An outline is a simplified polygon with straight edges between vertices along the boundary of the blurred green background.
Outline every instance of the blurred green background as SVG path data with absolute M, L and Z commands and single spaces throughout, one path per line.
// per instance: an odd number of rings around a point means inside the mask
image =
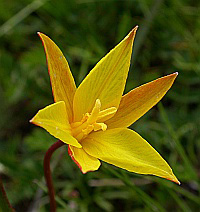
M 68 60 L 76 82 L 77 86 L 93 66 L 131 30 L 135 25 L 139 25 L 134 45 L 132 63 L 126 88 L 126 92 L 139 85 L 171 73 L 178 71 L 179 75 L 172 88 L 160 103 L 134 124 L 132 128 L 142 135 L 169 163 L 175 174 L 181 182 L 181 186 L 160 178 L 129 173 L 113 166 L 103 163 L 99 171 L 94 172 L 83 175 L 67 153 L 67 148 L 63 147 L 56 152 L 52 159 L 54 184 L 56 188 L 58 211 L 106 211 L 110 212 L 115 211 L 198 211 L 200 207 L 199 187 L 200 166 L 199 162 L 200 156 L 200 0 L 135 0 L 119 1 L 109 0 L 105 1 L 91 0 L 5 0 L 0 0 L 0 173 L 9 198 L 16 211 L 49 211 L 49 204 L 43 177 L 43 158 L 46 151 L 56 140 L 41 128 L 32 125 L 28 122 L 38 110 L 53 102 L 49 78 L 42 44 L 36 33 L 38 31 L 45 33 L 56 42 L 63 52 Z

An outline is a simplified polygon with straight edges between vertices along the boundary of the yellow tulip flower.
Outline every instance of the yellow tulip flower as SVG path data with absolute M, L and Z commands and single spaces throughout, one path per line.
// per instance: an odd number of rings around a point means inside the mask
M 38 112 L 30 122 L 31 122 L 45 129 L 52 135 L 68 145 L 68 152 L 83 173 L 97 170 L 100 166 L 101 160 L 132 172 L 143 174 L 155 175 L 179 183 L 168 164 L 152 146 L 136 132 L 127 128 L 142 116 L 157 103 L 158 103 L 170 88 L 178 74 L 174 73 L 138 87 L 123 95 L 125 85 L 129 69 L 133 43 L 137 27 L 135 27 L 121 42 L 104 57 L 99 61 L 82 82 L 77 89 L 67 61 L 58 46 L 48 37 L 42 33 L 38 33 L 43 43 L 46 54 L 48 67 L 55 103 L 48 106 Z

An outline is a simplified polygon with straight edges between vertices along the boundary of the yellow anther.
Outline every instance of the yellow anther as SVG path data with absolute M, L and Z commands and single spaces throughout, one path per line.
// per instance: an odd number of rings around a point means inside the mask
M 103 123 L 95 123 L 94 126 L 94 131 L 103 130 L 104 132 L 107 128 L 107 125 Z
M 89 113 L 85 113 L 87 114 L 83 115 L 83 117 L 81 121 L 82 124 L 83 122 L 84 124 L 85 120 L 86 122 L 89 117 L 90 116 Z
M 111 107 L 109 108 L 108 108 L 99 112 L 99 115 L 97 120 L 101 122 L 103 122 L 110 118 L 117 112 L 117 108 L 115 107 Z

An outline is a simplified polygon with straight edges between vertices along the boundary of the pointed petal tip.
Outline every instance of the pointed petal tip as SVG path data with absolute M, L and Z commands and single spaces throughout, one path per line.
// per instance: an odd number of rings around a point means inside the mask
M 34 116 L 30 121 L 29 119 L 29 123 L 33 124 L 37 126 L 39 126 L 39 125 L 36 121 L 35 123 Z
M 37 34 L 42 42 L 43 44 L 43 36 L 44 34 L 40 32 L 37 32 Z
M 139 26 L 137 25 L 131 30 L 130 34 L 133 34 L 133 36 L 136 32 Z
M 166 178 L 166 179 L 171 181 L 179 185 L 181 185 L 181 182 L 175 177 L 177 176 L 172 176 L 172 178 Z
M 169 74 L 163 77 L 171 77 L 176 78 L 178 76 L 178 72 L 173 72 L 175 73 Z
M 41 37 L 43 33 L 42 33 L 38 31 L 37 34 L 40 38 Z
M 30 121 L 29 119 L 29 123 L 34 123 L 34 119 L 33 117 Z
M 139 26 L 137 24 L 132 30 L 132 31 L 136 31 L 137 30 Z
M 90 170 L 84 171 L 79 167 L 82 173 L 83 174 L 87 174 L 89 172 L 93 172 L 98 170 L 99 169 L 95 170 Z
M 80 169 L 82 173 L 83 174 L 87 174 L 88 172 L 92 172 L 92 170 L 82 171 L 84 170 Z
M 136 32 L 138 28 L 138 25 L 136 25 L 129 33 L 126 38 L 131 39 L 129 40 L 134 39 Z
M 49 37 L 48 36 L 41 32 L 37 32 L 38 35 L 43 42 L 43 38 L 45 37 Z
M 29 123 L 33 124 L 37 126 L 40 126 L 39 123 L 38 124 L 35 120 L 35 117 L 33 117 L 30 121 L 29 119 Z
M 137 30 L 139 26 L 137 25 L 133 28 L 136 30 Z
M 41 38 L 44 36 L 48 37 L 43 33 L 41 32 L 37 32 L 38 36 Z
M 176 72 L 174 74 L 178 75 L 180 73 Z
M 178 72 L 174 72 L 176 73 L 171 74 L 174 78 L 174 79 L 178 76 Z
M 174 73 L 166 75 L 167 76 L 176 76 L 177 77 L 179 73 L 178 72 L 174 72 Z
M 174 174 L 173 181 L 174 182 L 179 185 L 182 184 L 180 182 Z
M 177 180 L 172 180 L 173 182 L 179 185 L 181 185 L 181 182 L 176 179 Z

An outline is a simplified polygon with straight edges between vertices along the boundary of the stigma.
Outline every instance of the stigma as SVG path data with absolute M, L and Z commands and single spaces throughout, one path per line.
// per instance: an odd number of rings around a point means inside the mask
M 93 108 L 91 112 L 89 113 L 84 114 L 82 120 L 78 122 L 75 122 L 71 124 L 72 133 L 73 137 L 74 137 L 79 141 L 80 141 L 88 136 L 87 135 L 91 133 L 93 131 L 100 131 L 98 130 L 106 131 L 107 127 L 107 126 L 104 122 L 110 118 L 116 113 L 117 109 L 116 107 L 111 107 L 101 111 L 101 103 L 100 99 L 97 99 Z

